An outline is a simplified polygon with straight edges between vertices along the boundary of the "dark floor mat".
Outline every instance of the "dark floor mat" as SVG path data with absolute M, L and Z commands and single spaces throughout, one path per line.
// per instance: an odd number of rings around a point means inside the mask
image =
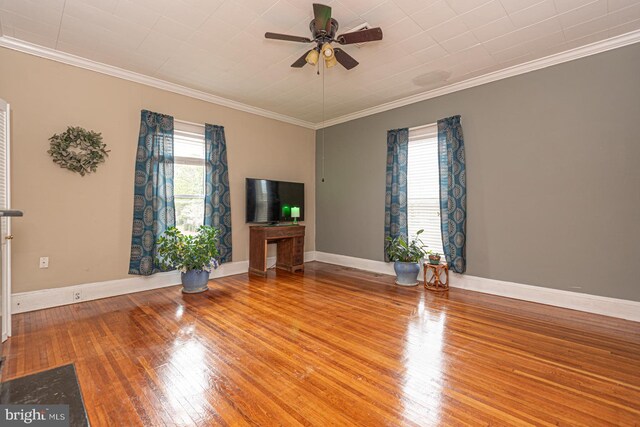
M 88 419 L 74 365 L 70 364 L 34 374 L 14 379 L 0 384 L 0 404 L 5 405 L 9 404 L 18 405 L 69 405 L 69 425 L 73 427 L 89 426 Z

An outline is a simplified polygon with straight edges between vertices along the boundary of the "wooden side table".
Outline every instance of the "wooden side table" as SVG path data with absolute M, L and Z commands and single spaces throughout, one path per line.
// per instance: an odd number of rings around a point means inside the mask
M 276 268 L 292 272 L 300 271 L 304 271 L 304 248 L 305 226 L 301 225 L 284 225 L 280 226 L 250 226 L 250 239 L 249 272 L 263 276 L 267 275 L 267 243 L 277 243 Z
M 449 288 L 449 269 L 447 263 L 435 265 L 425 261 L 424 266 L 424 285 L 426 289 L 433 291 L 447 291 Z M 442 278 L 444 272 L 445 281 L 443 283 Z

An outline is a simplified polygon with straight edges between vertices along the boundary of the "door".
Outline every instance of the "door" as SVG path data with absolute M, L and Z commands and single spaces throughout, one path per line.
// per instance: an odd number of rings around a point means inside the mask
M 2 336 L 1 341 L 5 341 L 11 334 L 10 300 L 11 284 L 10 256 L 11 256 L 11 217 L 0 216 L 0 240 L 1 245 L 0 278 L 1 285 L 0 298 L 0 320 L 2 328 Z M 0 98 L 0 210 L 5 210 L 10 209 L 9 175 L 9 158 L 10 112 L 8 103 Z

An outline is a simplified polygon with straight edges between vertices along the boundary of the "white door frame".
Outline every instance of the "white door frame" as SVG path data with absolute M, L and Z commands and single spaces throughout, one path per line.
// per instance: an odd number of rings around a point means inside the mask
M 11 217 L 5 217 L 6 223 L 6 235 L 0 236 L 2 247 L 4 251 L 2 258 L 2 276 L 0 280 L 6 283 L 6 286 L 2 286 L 2 302 L 3 306 L 2 318 L 3 322 L 2 327 L 2 341 L 6 340 L 11 335 L 11 252 L 11 239 L 6 238 L 11 235 Z M 11 209 L 10 177 L 10 104 L 0 98 L 0 110 L 6 112 L 5 129 L 5 167 L 6 205 L 5 209 Z

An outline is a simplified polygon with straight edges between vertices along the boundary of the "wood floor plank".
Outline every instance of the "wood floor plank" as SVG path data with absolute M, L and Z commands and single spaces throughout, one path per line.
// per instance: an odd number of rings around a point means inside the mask
M 306 264 L 304 275 L 271 270 L 266 278 L 241 274 L 212 281 L 206 294 L 186 295 L 174 287 L 15 315 L 13 335 L 4 347 L 4 379 L 11 379 L 74 362 L 92 426 L 254 425 L 405 425 L 409 426 L 544 425 L 640 425 L 640 324 L 611 318 L 456 289 L 444 294 L 429 293 L 421 287 L 395 287 L 393 277 L 315 262 Z

